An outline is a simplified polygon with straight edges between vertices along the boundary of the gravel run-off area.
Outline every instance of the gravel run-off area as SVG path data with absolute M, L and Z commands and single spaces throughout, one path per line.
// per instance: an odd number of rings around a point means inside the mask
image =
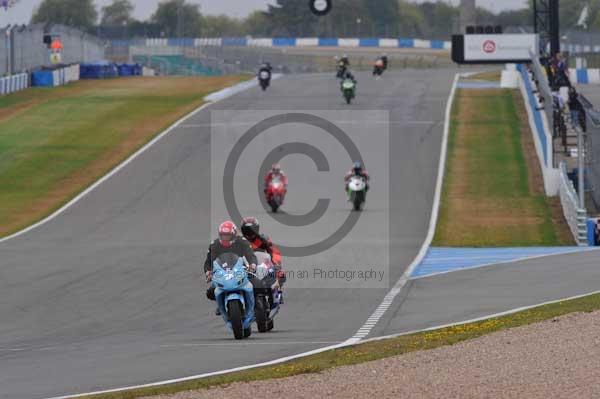
M 317 374 L 307 374 L 287 378 L 247 383 L 238 383 L 206 390 L 154 397 L 160 399 L 239 398 L 248 395 L 293 398 L 503 398 L 600 398 L 600 311 L 590 313 L 577 313 L 535 324 L 502 331 L 457 344 L 357 365 L 337 368 Z

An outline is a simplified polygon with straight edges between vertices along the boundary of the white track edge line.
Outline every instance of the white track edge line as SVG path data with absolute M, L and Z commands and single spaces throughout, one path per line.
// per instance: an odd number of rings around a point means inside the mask
M 433 239 L 438 215 L 445 168 L 451 111 L 458 81 L 460 74 L 456 74 L 454 79 L 446 108 L 445 123 L 440 156 L 434 201 L 429 227 L 428 234 L 417 256 L 399 280 L 384 298 L 383 302 L 377 307 L 376 313 L 381 313 L 381 316 L 369 317 L 379 321 L 396 296 L 400 293 L 401 289 L 408 281 L 413 269 L 422 261 Z M 355 335 L 342 343 L 266 362 L 204 374 L 140 385 L 66 396 L 53 397 L 47 399 L 68 399 L 101 394 L 120 392 L 137 389 L 166 385 L 241 371 L 261 367 L 278 364 L 339 348 L 356 345 L 362 341 L 368 334 L 357 332 Z
M 233 86 L 208 95 L 203 98 L 207 102 L 189 113 L 178 120 L 172 125 L 160 133 L 142 147 L 140 148 L 122 162 L 116 166 L 106 174 L 97 180 L 56 211 L 37 222 L 21 230 L 6 237 L 0 239 L 0 243 L 19 237 L 49 222 L 59 216 L 86 196 L 111 177 L 113 176 L 139 156 L 188 119 L 194 116 L 208 107 L 217 103 L 225 99 L 234 94 L 237 94 L 235 87 L 241 87 L 241 91 L 249 89 L 258 84 L 251 85 L 252 80 L 245 81 Z M 212 101 L 208 98 L 215 98 L 221 92 L 226 94 L 221 94 L 219 98 Z
M 390 291 L 385 297 L 383 302 L 376 308 L 376 310 L 369 320 L 373 320 L 377 323 L 384 315 L 387 310 L 392 304 L 394 300 L 400 293 L 402 289 L 408 282 L 413 271 L 423 260 L 433 240 L 437 222 L 445 172 L 447 152 L 447 146 L 449 137 L 452 107 L 454 100 L 460 74 L 456 74 L 454 79 L 449 97 L 446 106 L 443 136 L 441 146 L 434 200 L 431 213 L 428 232 L 426 238 L 421 247 L 416 257 Z M 358 338 L 363 334 L 361 330 L 366 329 L 364 324 L 352 338 Z M 376 326 L 368 327 L 369 332 Z
M 420 276 L 411 277 L 410 280 L 418 280 L 430 277 L 433 277 L 463 271 L 467 271 L 476 269 L 487 268 L 498 265 L 504 265 L 508 264 L 517 263 L 538 259 L 552 257 L 564 256 L 582 253 L 592 252 L 596 251 L 600 251 L 600 248 L 595 248 L 591 247 L 586 249 L 577 250 L 530 256 L 511 260 L 501 261 L 493 263 L 488 263 L 456 269 L 438 272 Z
M 600 294 L 600 290 L 560 299 L 548 301 L 536 304 L 524 306 L 507 310 L 502 312 L 495 313 L 479 317 L 458 322 L 451 323 L 415 330 L 394 334 L 372 338 L 361 341 L 361 343 L 375 342 L 382 340 L 391 339 L 403 336 L 441 329 L 451 327 L 473 323 L 490 319 L 504 316 L 535 308 L 548 305 L 554 304 L 565 301 L 569 301 L 578 299 L 593 295 Z
M 111 393 L 170 384 L 214 376 L 261 367 L 278 364 L 288 361 L 332 350 L 355 345 L 359 343 L 366 343 L 379 341 L 424 332 L 477 322 L 489 319 L 508 315 L 542 306 L 549 305 L 561 302 L 579 299 L 591 295 L 600 294 L 600 290 L 578 295 L 521 307 L 459 322 L 439 325 L 423 329 L 410 331 L 363 340 L 350 339 L 342 343 L 287 357 L 263 363 L 221 371 L 154 383 L 123 388 L 66 396 L 47 398 L 48 399 L 68 399 L 101 394 Z

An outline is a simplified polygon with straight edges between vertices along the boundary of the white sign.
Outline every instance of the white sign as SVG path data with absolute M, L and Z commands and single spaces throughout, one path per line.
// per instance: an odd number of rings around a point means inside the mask
M 464 35 L 464 61 L 487 61 L 491 62 L 496 61 L 531 60 L 530 51 L 532 49 L 536 55 L 538 51 L 538 37 L 534 34 L 497 34 L 492 35 Z

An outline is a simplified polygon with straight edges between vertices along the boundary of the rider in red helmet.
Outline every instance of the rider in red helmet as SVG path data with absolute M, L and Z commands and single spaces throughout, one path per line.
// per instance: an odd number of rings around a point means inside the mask
M 237 234 L 237 227 L 232 221 L 225 221 L 219 226 L 218 233 L 218 238 L 213 241 L 209 246 L 204 266 L 207 282 L 212 281 L 212 272 L 214 260 L 224 253 L 233 253 L 241 257 L 245 257 L 250 266 L 250 270 L 255 270 L 257 261 L 256 257 L 249 242 L 245 239 Z M 214 288 L 211 284 L 207 291 L 207 297 L 211 300 L 215 300 Z M 217 307 L 217 315 L 219 311 Z
M 271 182 L 274 178 L 280 178 L 286 189 L 287 190 L 288 181 L 287 176 L 283 172 L 280 164 L 274 164 L 264 179 L 264 191 L 266 195 L 267 191 L 267 190 Z
M 282 261 L 281 253 L 278 247 L 274 245 L 269 237 L 262 234 L 260 234 L 260 226 L 256 217 L 246 217 L 242 219 L 241 230 L 243 237 L 250 242 L 251 246 L 254 251 L 262 251 L 269 254 L 272 262 L 275 267 L 277 280 L 281 288 L 282 288 L 286 280 L 286 275 L 281 265 Z M 281 303 L 283 303 L 283 295 L 281 298 Z

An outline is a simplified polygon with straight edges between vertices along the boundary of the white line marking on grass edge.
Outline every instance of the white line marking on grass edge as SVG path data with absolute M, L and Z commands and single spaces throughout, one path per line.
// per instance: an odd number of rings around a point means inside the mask
M 569 301 L 578 299 L 593 295 L 600 294 L 600 291 L 594 291 L 592 292 L 586 293 L 570 297 L 540 303 L 516 308 L 467 320 L 435 326 L 417 330 L 413 330 L 401 333 L 371 338 L 363 341 L 361 343 L 375 342 L 378 341 L 395 338 L 408 335 L 431 331 L 462 325 L 468 324 L 491 319 L 509 315 L 535 308 L 543 306 L 550 305 L 565 301 Z
M 519 263 L 544 258 L 565 256 L 588 252 L 600 251 L 600 248 L 595 248 L 592 247 L 588 248 L 584 248 L 577 250 L 562 252 L 530 256 L 511 260 L 500 261 L 493 263 L 487 263 L 479 265 L 469 266 L 427 274 L 411 277 L 410 280 L 418 280 L 453 273 L 478 269 L 489 268 L 493 266 L 508 265 L 514 263 Z
M 435 194 L 428 234 L 416 258 L 380 304 L 369 320 L 377 323 L 407 282 L 412 271 L 422 260 L 432 242 L 438 215 L 445 165 L 450 119 L 450 114 L 460 74 L 456 74 L 453 83 L 446 109 L 445 122 Z M 140 385 L 66 396 L 54 397 L 47 399 L 68 399 L 101 394 L 120 392 L 137 389 L 167 385 L 215 376 L 262 367 L 278 364 L 320 353 L 357 344 L 369 334 L 361 331 L 364 326 L 353 337 L 341 343 L 290 356 L 285 357 L 266 362 L 219 371 L 181 378 Z M 372 327 L 366 326 L 370 333 Z
M 139 156 L 172 131 L 179 127 L 185 121 L 199 113 L 208 107 L 221 101 L 233 95 L 258 85 L 255 79 L 252 79 L 214 93 L 208 95 L 203 99 L 208 102 L 181 118 L 168 128 L 160 133 L 149 142 L 132 154 L 125 160 L 110 171 L 52 214 L 20 231 L 6 237 L 0 239 L 0 244 L 25 234 L 43 225 L 56 218 L 82 199 L 108 179 L 113 176 Z
M 500 317 L 543 306 L 582 298 L 591 295 L 600 294 L 600 290 L 565 298 L 517 308 L 476 318 L 454 323 L 445 324 L 422 329 L 368 339 L 363 341 L 350 339 L 342 343 L 287 357 L 263 363 L 226 370 L 193 376 L 154 383 L 102 391 L 93 392 L 82 394 L 54 397 L 47 399 L 68 399 L 101 394 L 112 393 L 136 389 L 160 386 L 220 375 L 261 367 L 283 363 L 292 360 L 332 350 L 355 345 L 360 341 L 363 343 L 374 342 L 424 332 L 477 322 L 493 318 Z
M 433 240 L 438 217 L 444 178 L 447 153 L 447 146 L 450 128 L 452 106 L 454 101 L 457 85 L 460 74 L 456 74 L 453 83 L 446 107 L 443 137 L 441 147 L 434 201 L 431 214 L 427 236 L 421 247 L 419 252 L 416 257 L 390 291 L 384 298 L 382 302 L 368 320 L 370 324 L 364 324 L 348 342 L 357 343 L 367 336 L 387 311 L 395 299 L 410 279 L 411 275 L 414 270 L 423 260 Z

